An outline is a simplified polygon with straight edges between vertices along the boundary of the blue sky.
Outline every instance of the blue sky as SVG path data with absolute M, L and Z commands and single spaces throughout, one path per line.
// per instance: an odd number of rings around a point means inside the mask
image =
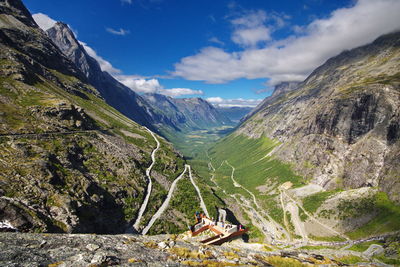
M 42 13 L 35 17 L 39 24 L 48 23 L 50 19 L 67 23 L 74 31 L 79 39 L 101 63 L 103 69 L 137 92 L 158 92 L 177 97 L 201 96 L 216 104 L 235 105 L 256 105 L 255 99 L 262 99 L 270 94 L 274 86 L 283 81 L 301 81 L 316 67 L 343 50 L 348 49 L 370 42 L 380 35 L 400 28 L 400 0 L 305 0 L 301 1 L 285 0 L 276 1 L 256 0 L 237 1 L 215 0 L 75 0 L 23 0 L 32 14 Z

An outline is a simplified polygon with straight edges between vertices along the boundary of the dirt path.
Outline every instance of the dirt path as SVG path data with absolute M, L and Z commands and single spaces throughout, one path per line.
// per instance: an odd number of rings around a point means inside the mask
M 190 165 L 186 165 L 188 166 L 190 180 L 194 187 L 197 192 L 198 195 L 200 200 L 200 205 L 205 215 L 209 218 L 210 218 L 207 208 L 202 197 L 200 189 L 199 189 L 194 180 L 192 176 L 191 167 Z
M 150 174 L 153 167 L 155 163 L 156 159 L 155 160 L 155 155 L 157 151 L 160 147 L 160 143 L 154 133 L 146 127 L 145 128 L 152 136 L 156 142 L 157 144 L 156 148 L 152 151 L 151 156 L 152 162 L 150 166 L 146 169 L 146 175 L 148 179 L 148 184 L 145 198 L 141 206 L 136 220 L 134 224 L 133 223 L 133 228 L 137 231 L 139 231 L 139 226 L 144 212 L 148 204 L 152 189 L 152 180 Z
M 189 165 L 185 165 L 185 168 L 183 172 L 175 179 L 170 188 L 168 193 L 167 198 L 166 198 L 161 206 L 153 216 L 147 225 L 143 230 L 142 233 L 143 235 L 147 234 L 147 233 L 154 223 L 162 214 L 168 207 L 169 203 L 171 199 L 176 186 L 180 179 L 182 179 L 187 170 L 191 168 L 190 167 Z
M 299 209 L 295 202 L 289 202 L 287 205 L 287 210 L 291 215 L 291 220 L 294 226 L 296 234 L 299 234 L 302 238 L 303 241 L 306 242 L 308 241 L 308 237 L 304 224 L 301 220 L 299 216 Z

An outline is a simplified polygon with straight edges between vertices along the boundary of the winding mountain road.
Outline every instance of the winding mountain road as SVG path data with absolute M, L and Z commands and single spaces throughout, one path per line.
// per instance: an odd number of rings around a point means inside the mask
M 148 204 L 152 189 L 152 180 L 150 174 L 153 167 L 155 163 L 155 155 L 158 150 L 160 147 L 160 143 L 154 133 L 146 127 L 145 128 L 152 136 L 156 142 L 157 144 L 156 148 L 152 151 L 151 156 L 152 162 L 150 166 L 146 169 L 146 175 L 148 179 L 148 184 L 145 198 L 140 208 L 139 213 L 135 222 L 133 225 L 133 227 L 136 231 L 140 230 L 138 229 L 141 221 L 143 214 Z
M 188 166 L 190 180 L 194 187 L 197 192 L 198 195 L 200 200 L 200 205 L 205 215 L 209 218 L 210 218 L 209 214 L 207 210 L 207 208 L 202 197 L 200 189 L 199 189 L 194 180 L 192 176 L 191 167 L 190 165 L 186 165 Z
M 183 172 L 175 179 L 170 188 L 168 193 L 167 198 L 166 198 L 161 206 L 153 216 L 145 228 L 143 229 L 142 234 L 143 235 L 147 234 L 147 233 L 154 223 L 162 214 L 167 208 L 172 197 L 172 195 L 180 179 L 182 179 L 184 175 L 189 168 L 190 171 L 190 167 L 189 165 L 185 165 L 185 168 Z
M 290 196 L 284 191 L 282 191 L 285 195 L 287 197 L 303 211 L 309 218 L 322 226 L 326 229 L 339 236 L 347 240 L 348 241 L 350 241 L 350 238 L 343 234 L 337 231 L 323 223 L 319 220 L 317 219 L 303 208 L 304 207 L 300 204 Z

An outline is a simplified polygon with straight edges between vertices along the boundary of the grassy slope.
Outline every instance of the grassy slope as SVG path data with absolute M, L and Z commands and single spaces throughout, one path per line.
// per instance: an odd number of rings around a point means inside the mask
M 37 80 L 33 87 L 15 80 L 13 76 L 1 77 L 0 95 L 7 98 L 0 106 L 2 123 L 1 132 L 6 133 L 35 132 L 67 130 L 79 130 L 73 125 L 69 125 L 68 122 L 54 120 L 54 124 L 49 123 L 45 117 L 41 118 L 32 114 L 31 110 L 37 108 L 42 109 L 46 107 L 56 107 L 61 103 L 73 104 L 82 108 L 94 120 L 95 128 L 105 130 L 109 134 L 123 139 L 126 144 L 131 144 L 138 148 L 138 153 L 144 158 L 139 162 L 132 159 L 125 161 L 103 153 L 97 149 L 93 142 L 98 142 L 99 137 L 94 133 L 90 135 L 85 133 L 68 136 L 54 136 L 49 140 L 43 140 L 19 139 L 24 146 L 38 146 L 49 153 L 65 155 L 71 143 L 76 143 L 81 148 L 87 160 L 83 162 L 85 171 L 97 180 L 105 190 L 113 188 L 119 184 L 121 190 L 127 189 L 127 194 L 124 198 L 123 211 L 126 219 L 129 220 L 135 216 L 143 196 L 143 190 L 134 192 L 137 187 L 145 188 L 144 173 L 150 162 L 150 152 L 157 146 L 151 135 L 137 124 L 123 115 L 92 93 L 96 90 L 74 77 L 65 75 L 53 70 L 48 70 L 54 78 L 54 82 L 42 77 Z M 165 176 L 171 181 L 183 171 L 184 160 L 176 154 L 171 144 L 161 140 L 161 148 L 157 154 L 157 162 L 154 169 Z M 72 183 L 65 186 L 72 186 L 74 178 L 78 175 L 59 163 L 51 163 L 60 177 Z M 167 192 L 156 183 L 153 198 L 155 206 L 165 198 Z M 40 175 L 28 164 L 20 164 L 16 171 L 24 175 Z M 2 186 L 6 191 L 4 195 L 25 197 L 20 190 L 10 183 L 10 186 Z M 2 69 L 17 68 L 20 63 L 11 62 L 7 60 L 1 60 Z M 123 169 L 132 168 L 127 176 L 122 177 L 118 170 L 118 166 Z M 10 165 L 2 165 L 3 175 L 13 175 L 9 169 Z M 9 152 L 11 156 L 14 151 L 2 142 L 5 157 Z M 49 207 L 56 202 L 52 199 L 57 198 L 59 194 L 50 195 L 48 202 Z M 74 94 L 66 91 L 61 87 L 72 88 L 80 93 Z M 41 155 L 33 154 L 28 161 L 33 161 Z M 159 207 L 150 206 L 149 213 Z M 116 168 L 107 168 L 110 164 Z M 50 185 L 49 191 L 53 190 Z
M 291 169 L 290 165 L 284 163 L 267 155 L 275 147 L 280 143 L 266 138 L 252 139 L 239 135 L 231 134 L 220 141 L 209 151 L 209 155 L 216 170 L 215 181 L 226 191 L 228 195 L 239 193 L 250 199 L 249 193 L 240 188 L 234 187 L 233 183 L 231 179 L 232 168 L 223 161 L 227 160 L 235 168 L 234 179 L 253 193 L 256 197 L 259 204 L 268 211 L 271 216 L 278 222 L 283 223 L 283 213 L 277 200 L 278 193 L 276 188 L 283 183 L 288 181 L 292 182 L 294 187 L 303 186 L 303 178 L 295 174 Z M 251 229 L 250 234 L 250 238 L 258 238 L 263 235 L 254 227 L 250 224 Z M 257 187 L 267 185 L 268 187 L 267 192 L 261 192 Z

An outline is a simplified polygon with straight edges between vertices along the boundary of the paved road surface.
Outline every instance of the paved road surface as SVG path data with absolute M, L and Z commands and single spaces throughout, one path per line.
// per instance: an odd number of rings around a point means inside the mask
M 148 179 L 148 184 L 145 198 L 140 208 L 138 216 L 134 224 L 133 223 L 133 227 L 136 231 L 140 230 L 138 229 L 141 221 L 143 214 L 148 204 L 152 189 L 152 180 L 150 174 L 156 160 L 155 158 L 155 154 L 160 147 L 160 143 L 155 135 L 152 131 L 145 127 L 148 132 L 150 132 L 150 133 L 156 142 L 157 144 L 156 148 L 152 151 L 151 156 L 152 162 L 150 166 L 146 169 L 146 175 Z
M 170 188 L 168 193 L 167 198 L 166 198 L 161 206 L 153 216 L 145 228 L 143 229 L 142 234 L 145 235 L 149 230 L 157 219 L 161 216 L 163 212 L 167 209 L 173 193 L 179 180 L 182 179 L 185 173 L 190 167 L 189 165 L 185 165 L 185 168 L 183 172 L 175 179 Z

